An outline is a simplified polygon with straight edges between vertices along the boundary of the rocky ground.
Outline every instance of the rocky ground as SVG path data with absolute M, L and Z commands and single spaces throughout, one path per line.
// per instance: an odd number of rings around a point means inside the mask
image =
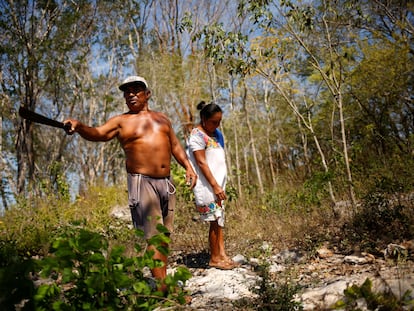
M 193 276 L 184 287 L 192 293 L 192 302 L 184 309 L 189 310 L 255 310 L 261 302 L 254 290 L 258 286 L 260 278 L 259 267 L 265 263 L 268 265 L 269 276 L 277 285 L 287 281 L 301 286 L 295 300 L 301 303 L 304 310 L 331 310 L 332 305 L 343 297 L 344 289 L 354 284 L 360 286 L 368 277 L 373 283 L 373 292 L 378 292 L 392 291 L 395 296 L 400 297 L 407 291 L 411 291 L 410 299 L 414 299 L 414 265 L 412 260 L 405 260 L 398 263 L 385 253 L 386 257 L 378 257 L 364 253 L 349 255 L 338 254 L 326 247 L 322 247 L 313 258 L 307 258 L 298 251 L 294 250 L 287 250 L 269 257 L 265 261 L 254 258 L 246 258 L 239 254 L 232 259 L 242 264 L 233 270 L 224 271 L 208 267 L 208 254 L 204 253 L 196 254 L 185 254 L 175 253 L 172 257 L 175 262 L 170 265 L 170 273 L 175 265 L 184 265 L 188 267 Z M 367 310 L 364 301 L 359 301 L 359 308 Z M 401 251 L 408 250 L 403 246 L 395 245 Z M 406 310 L 414 310 L 414 304 L 407 307 Z M 391 255 L 399 255 L 394 251 Z
M 413 302 L 402 310 L 414 310 L 414 240 L 399 244 L 389 244 L 382 254 L 374 255 L 356 251 L 352 254 L 343 254 L 327 245 L 317 250 L 313 256 L 306 255 L 299 250 L 285 250 L 275 254 L 271 245 L 264 241 L 261 247 L 262 254 L 261 258 L 247 258 L 240 253 L 232 259 L 241 264 L 238 268 L 226 271 L 208 267 L 209 256 L 206 252 L 194 253 L 187 251 L 173 251 L 169 259 L 169 273 L 174 273 L 174 269 L 179 265 L 185 266 L 192 272 L 192 277 L 185 285 L 185 289 L 191 293 L 192 299 L 191 303 L 182 309 L 189 310 L 199 310 L 203 311 L 222 310 L 257 310 L 263 302 L 262 297 L 258 296 L 254 289 L 257 289 L 261 279 L 260 269 L 264 266 L 268 267 L 269 279 L 276 287 L 285 284 L 299 285 L 300 289 L 295 297 L 295 301 L 301 304 L 304 310 L 332 310 L 332 305 L 344 297 L 344 290 L 354 284 L 360 287 L 368 277 L 373 283 L 372 291 L 376 293 L 392 292 L 398 299 L 408 292 L 408 296 Z M 116 209 L 113 215 L 119 218 L 129 219 L 129 214 L 122 209 Z M 363 310 L 368 310 L 364 301 L 359 299 L 356 309 Z M 280 310 L 268 305 L 267 310 Z

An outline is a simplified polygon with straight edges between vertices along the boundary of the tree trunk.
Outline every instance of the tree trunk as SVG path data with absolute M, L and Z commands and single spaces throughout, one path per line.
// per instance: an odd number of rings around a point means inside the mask
M 271 134 L 274 130 L 273 124 L 271 119 L 269 115 L 269 111 L 267 111 L 266 114 L 266 119 L 267 123 L 266 130 L 266 141 L 267 145 L 268 159 L 271 176 L 272 183 L 275 187 L 277 182 L 276 175 L 274 167 L 274 162 L 270 139 Z M 264 88 L 265 92 L 264 99 L 264 103 L 266 108 L 269 107 L 268 98 L 268 92 L 267 83 L 265 83 Z
M 342 96 L 341 92 L 338 92 L 338 97 L 337 102 L 339 110 L 339 114 L 341 127 L 341 132 L 343 148 L 343 152 L 345 165 L 347 174 L 348 186 L 349 193 L 352 203 L 352 205 L 355 211 L 356 204 L 356 200 L 353 183 L 351 170 L 350 166 L 350 162 L 348 154 L 348 147 L 346 134 L 345 129 L 345 122 L 343 112 L 343 105 Z
M 255 144 L 255 139 L 252 127 L 250 122 L 247 101 L 247 89 L 248 88 L 244 87 L 244 93 L 242 101 L 243 107 L 244 113 L 245 111 L 245 116 L 246 124 L 248 129 L 250 140 L 250 142 L 255 168 L 258 184 L 260 194 L 264 194 L 264 188 L 263 186 L 261 172 L 257 157 L 257 152 Z
M 3 152 L 2 148 L 3 144 L 2 140 L 3 134 L 2 128 L 3 120 L 3 119 L 0 115 L 0 171 L 2 175 L 1 174 L 0 177 L 0 193 L 2 202 L 3 210 L 7 211 L 8 209 L 8 205 L 4 181 L 5 177 L 3 175 L 5 173 L 6 161 L 3 157 Z M 0 215 L 2 211 L 0 209 Z
M 307 109 L 309 115 L 305 116 L 300 113 L 299 109 L 296 103 L 291 100 L 286 93 L 277 82 L 273 79 L 266 73 L 260 70 L 257 71 L 272 83 L 286 101 L 293 111 L 294 113 L 299 119 L 305 127 L 309 130 L 312 135 L 314 141 L 318 151 L 321 158 L 321 162 L 324 169 L 325 173 L 329 173 L 329 167 L 328 167 L 325 155 L 320 145 L 319 140 L 314 130 L 312 120 L 310 113 L 309 114 L 310 109 Z M 330 197 L 333 204 L 337 203 L 334 194 L 332 184 L 329 180 L 328 183 L 328 188 Z M 307 105 L 305 100 L 306 107 Z

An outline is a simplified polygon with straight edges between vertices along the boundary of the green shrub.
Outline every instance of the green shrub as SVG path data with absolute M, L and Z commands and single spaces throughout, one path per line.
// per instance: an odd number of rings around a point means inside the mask
M 163 264 L 160 260 L 152 260 L 153 252 L 147 251 L 141 256 L 130 258 L 124 256 L 124 247 L 118 246 L 108 247 L 109 243 L 102 235 L 80 228 L 69 228 L 64 234 L 53 242 L 50 256 L 46 257 L 38 262 L 42 276 L 54 280 L 38 287 L 34 297 L 37 310 L 134 310 L 139 309 L 152 310 L 161 304 L 168 305 L 185 302 L 184 292 L 179 290 L 178 282 L 185 282 L 191 276 L 187 269 L 179 268 L 173 276 L 168 276 L 164 283 L 168 286 L 169 293 L 166 298 L 162 292 L 157 291 L 158 286 L 152 287 L 150 281 L 144 277 L 143 268 L 147 266 L 150 268 L 159 267 Z M 169 249 L 161 248 L 162 244 L 170 240 L 162 232 L 149 242 L 165 253 Z M 137 253 L 141 253 L 141 247 L 137 245 Z M 142 231 L 136 231 L 141 235 Z
M 399 301 L 392 293 L 374 293 L 372 290 L 372 284 L 371 280 L 367 278 L 361 286 L 353 285 L 345 289 L 344 292 L 345 298 L 336 302 L 333 308 L 347 311 L 350 310 L 361 310 L 359 309 L 355 309 L 358 305 L 357 301 L 361 302 L 361 300 L 366 303 L 367 310 L 388 311 L 407 310 L 403 307 L 411 306 L 412 308 L 414 305 L 414 301 L 410 297 L 410 292 L 407 291 Z
M 407 239 L 411 239 L 414 234 L 414 228 L 413 224 L 414 218 L 412 212 L 412 203 L 408 201 L 396 201 L 389 198 L 385 193 L 379 192 L 374 192 L 367 195 L 359 209 L 349 223 L 346 225 L 348 234 L 354 241 L 361 245 L 361 247 L 367 251 L 374 252 L 378 249 L 382 249 L 387 244 L 393 241 Z
M 157 290 L 160 286 L 159 281 L 144 276 L 144 267 L 154 268 L 164 265 L 161 261 L 152 259 L 153 251 L 142 251 L 141 246 L 137 243 L 135 256 L 128 257 L 124 254 L 125 246 L 110 246 L 109 240 L 102 234 L 88 230 L 81 226 L 68 226 L 60 229 L 60 235 L 51 243 L 50 254 L 38 260 L 18 254 L 12 242 L 1 241 L 0 255 L 1 259 L 0 274 L 0 310 L 14 310 L 16 305 L 21 305 L 21 310 L 152 310 L 159 306 L 174 306 L 185 303 L 185 293 L 179 284 L 183 284 L 192 276 L 186 268 L 179 267 L 173 275 L 168 275 L 164 281 L 168 291 L 166 294 Z M 168 255 L 169 249 L 163 246 L 171 240 L 164 234 L 166 229 L 159 225 L 159 234 L 150 239 L 149 243 L 163 253 Z M 136 234 L 143 240 L 143 232 L 137 229 Z M 40 285 L 34 283 L 35 279 Z
M 72 203 L 53 197 L 32 199 L 30 200 L 21 198 L 18 203 L 5 213 L 0 219 L 0 241 L 12 241 L 20 254 L 25 255 L 43 255 L 47 253 L 51 242 L 61 230 L 61 229 L 74 222 L 82 223 L 86 228 L 106 234 L 109 239 L 127 239 L 130 230 L 126 230 L 125 224 L 119 224 L 117 220 L 109 216 L 111 208 L 118 205 L 126 204 L 127 197 L 126 192 L 117 187 L 106 187 L 92 186 L 84 197 L 78 197 L 76 201 Z
M 260 296 L 255 300 L 256 310 L 267 311 L 299 311 L 304 309 L 301 303 L 295 300 L 295 296 L 300 289 L 300 285 L 294 284 L 287 280 L 275 282 L 271 280 L 268 265 L 262 265 L 259 270 L 260 278 L 257 285 L 252 291 Z
M 13 242 L 0 241 L 0 310 L 15 310 L 15 305 L 17 305 L 23 301 L 27 300 L 24 306 L 21 310 L 33 310 L 34 308 L 33 300 L 28 299 L 33 296 L 35 289 L 33 282 L 30 277 L 31 274 L 34 270 L 35 264 L 33 259 L 22 256 L 19 255 Z
M 175 162 L 173 162 L 171 166 L 171 173 L 173 177 L 174 184 L 176 188 L 177 201 L 181 202 L 185 202 L 189 204 L 189 205 L 193 205 L 194 197 L 192 189 L 186 184 L 186 178 L 185 174 L 186 174 L 185 170 Z
M 327 191 L 327 184 L 333 179 L 333 175 L 330 171 L 329 173 L 323 172 L 315 172 L 309 179 L 305 181 L 303 185 L 303 189 L 298 192 L 297 196 L 300 201 L 307 205 L 320 206 L 324 198 L 328 197 L 329 193 Z

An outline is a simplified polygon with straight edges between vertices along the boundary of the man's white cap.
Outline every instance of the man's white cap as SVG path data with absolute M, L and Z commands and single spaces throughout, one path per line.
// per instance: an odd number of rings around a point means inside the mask
M 123 81 L 119 87 L 119 88 L 121 91 L 125 91 L 126 87 L 132 84 L 135 84 L 140 83 L 144 85 L 146 89 L 147 87 L 148 89 L 148 84 L 144 78 L 139 76 L 129 76 Z

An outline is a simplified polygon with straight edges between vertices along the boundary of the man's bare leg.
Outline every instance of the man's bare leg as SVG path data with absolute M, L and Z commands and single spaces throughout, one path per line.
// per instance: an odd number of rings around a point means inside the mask
M 157 289 L 166 295 L 168 293 L 168 289 L 166 284 L 162 281 L 166 278 L 167 274 L 167 266 L 168 260 L 167 256 L 163 254 L 159 251 L 154 246 L 150 245 L 149 247 L 148 245 L 148 250 L 150 250 L 154 251 L 153 259 L 156 260 L 160 260 L 164 263 L 163 267 L 155 268 L 151 269 L 151 270 L 153 277 L 160 281 L 160 287 Z M 185 296 L 184 298 L 187 304 L 191 303 L 192 297 L 190 296 Z M 169 245 L 164 245 L 162 246 L 166 247 Z
M 154 278 L 155 278 L 161 282 L 161 286 L 159 290 L 165 293 L 167 292 L 167 288 L 165 284 L 163 284 L 163 280 L 166 278 L 167 272 L 167 266 L 168 260 L 167 256 L 161 253 L 155 246 L 151 245 L 149 245 L 147 250 L 154 251 L 153 259 L 162 261 L 165 264 L 161 267 L 159 267 L 151 269 L 152 274 Z

